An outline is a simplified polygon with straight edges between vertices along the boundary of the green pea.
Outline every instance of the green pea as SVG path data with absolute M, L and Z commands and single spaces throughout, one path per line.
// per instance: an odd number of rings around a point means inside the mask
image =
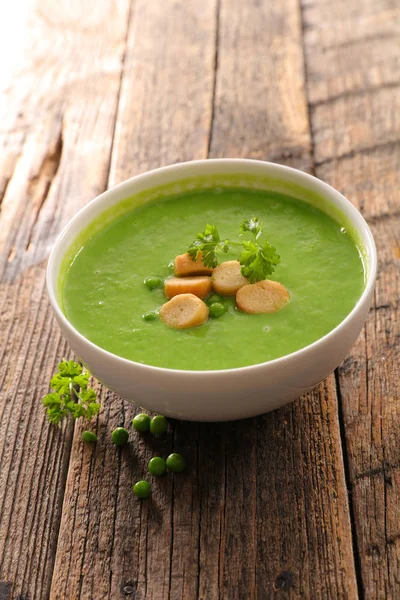
M 184 459 L 180 454 L 176 453 L 171 453 L 166 460 L 166 465 L 169 471 L 177 473 L 183 471 L 185 467 L 185 463 Z
M 97 435 L 94 433 L 90 431 L 85 431 L 83 432 L 82 433 L 82 439 L 84 442 L 93 443 L 97 442 Z
M 145 286 L 150 290 L 152 290 L 156 288 L 161 286 L 162 282 L 162 280 L 160 277 L 156 277 L 152 276 L 153 277 L 147 277 L 144 281 Z
M 157 312 L 153 311 L 149 311 L 151 312 L 147 312 L 142 315 L 143 320 L 148 321 L 152 321 L 156 319 L 157 317 Z
M 165 417 L 160 415 L 157 415 L 151 420 L 150 425 L 150 432 L 154 435 L 159 435 L 163 434 L 167 431 L 168 427 L 168 423 Z
M 142 413 L 137 415 L 133 418 L 132 423 L 134 429 L 139 432 L 145 432 L 149 431 L 150 427 L 150 418 L 146 413 Z
M 161 457 L 154 457 L 149 461 L 148 466 L 148 468 L 149 472 L 153 475 L 159 476 L 164 474 L 167 468 L 166 463 Z
M 112 433 L 111 437 L 112 441 L 115 445 L 120 446 L 124 444 L 128 441 L 129 435 L 128 431 L 125 428 L 121 427 L 117 427 Z
M 148 498 L 151 494 L 151 488 L 150 483 L 145 480 L 142 480 L 138 482 L 133 486 L 133 491 L 135 495 L 139 498 L 143 499 Z
M 168 263 L 168 268 L 170 272 L 173 272 L 175 267 L 174 261 L 172 261 Z
M 209 307 L 209 316 L 213 318 L 218 318 L 222 316 L 227 310 L 226 306 L 223 304 L 219 302 L 213 302 Z
M 206 304 L 210 306 L 212 304 L 216 302 L 218 302 L 222 303 L 223 301 L 223 297 L 217 294 L 211 294 L 207 300 L 206 299 Z

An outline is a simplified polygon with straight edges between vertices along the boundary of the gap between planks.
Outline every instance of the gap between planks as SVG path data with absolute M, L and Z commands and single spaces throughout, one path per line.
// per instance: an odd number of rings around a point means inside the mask
M 365 599 L 363 590 L 360 554 L 357 541 L 354 511 L 351 495 L 351 484 L 347 452 L 347 447 L 345 433 L 345 427 L 342 406 L 342 399 L 340 387 L 340 383 L 337 370 L 336 368 L 334 373 L 335 381 L 335 388 L 337 401 L 339 429 L 342 462 L 347 495 L 347 503 L 351 529 L 351 537 L 355 572 L 358 596 L 361 600 Z M 306 24 L 304 16 L 303 0 L 298 0 L 299 11 L 300 13 L 302 50 L 304 77 L 304 92 L 307 104 L 307 115 L 311 141 L 310 155 L 311 157 L 311 166 L 310 170 L 312 175 L 316 176 L 317 165 L 315 155 L 314 135 L 312 121 L 312 112 L 314 105 L 309 98 L 308 86 L 309 76 L 308 78 L 307 60 L 305 44 L 305 34 Z
M 105 189 L 108 189 L 110 182 L 110 175 L 112 167 L 112 160 L 116 134 L 116 129 L 120 108 L 121 92 L 124 73 L 124 69 L 127 50 L 129 32 L 134 16 L 134 12 L 135 0 L 129 0 L 129 3 L 124 40 L 124 46 L 121 59 L 119 83 L 117 93 L 116 108 L 112 128 L 111 141 L 106 174 L 106 179 L 107 184 Z M 75 423 L 70 439 L 67 455 L 68 469 L 63 488 L 63 508 L 64 506 L 64 500 L 67 483 L 70 475 L 72 447 L 76 431 L 76 425 Z M 56 149 L 55 156 L 58 161 L 54 160 L 56 166 L 53 170 L 53 179 L 57 173 L 61 160 L 63 145 L 63 136 L 62 123 L 60 133 L 59 142 Z M 59 537 L 61 526 L 61 516 L 58 524 L 57 541 L 54 554 L 52 572 L 54 575 L 55 560 L 59 547 Z M 82 588 L 83 576 L 81 576 L 79 587 L 79 596 L 80 598 Z M 92 471 L 94 460 L 92 455 L 90 462 L 90 472 Z M 98 427 L 98 420 L 96 420 L 96 434 Z M 87 540 L 85 537 L 85 547 Z M 115 497 L 117 502 L 118 496 Z M 112 573 L 110 570 L 110 578 Z M 50 588 L 53 586 L 51 582 Z

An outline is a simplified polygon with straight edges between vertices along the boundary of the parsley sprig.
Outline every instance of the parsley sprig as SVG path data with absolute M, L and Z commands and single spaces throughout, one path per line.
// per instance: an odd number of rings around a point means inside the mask
M 238 259 L 241 265 L 241 271 L 243 276 L 249 279 L 250 283 L 254 283 L 265 279 L 273 273 L 280 260 L 280 256 L 276 253 L 276 249 L 265 240 L 260 239 L 263 234 L 262 225 L 258 217 L 252 217 L 251 219 L 243 221 L 240 226 L 240 235 L 250 234 L 255 238 L 250 240 L 246 239 L 240 241 L 221 240 L 217 227 L 214 225 L 207 224 L 204 231 L 197 234 L 196 238 L 189 247 L 188 253 L 194 261 L 201 256 L 202 261 L 206 266 L 214 268 L 218 265 L 218 254 L 228 252 L 232 246 L 241 246 L 241 253 Z
M 227 253 L 229 250 L 228 241 L 221 241 L 216 225 L 207 224 L 205 228 L 204 232 L 197 234 L 196 238 L 189 247 L 188 253 L 194 261 L 198 259 L 201 252 L 201 259 L 205 266 L 215 268 L 218 264 L 218 258 L 217 253 L 222 252 Z
M 88 387 L 89 383 L 90 373 L 83 371 L 82 365 L 72 360 L 62 360 L 58 366 L 58 371 L 52 378 L 50 382 L 50 386 L 53 391 L 45 396 L 42 400 L 43 405 L 46 407 L 46 411 L 49 421 L 55 424 L 59 424 L 64 418 L 71 416 L 75 419 L 82 417 L 89 420 L 99 412 L 100 408 L 100 404 L 96 402 L 97 397 L 94 389 Z

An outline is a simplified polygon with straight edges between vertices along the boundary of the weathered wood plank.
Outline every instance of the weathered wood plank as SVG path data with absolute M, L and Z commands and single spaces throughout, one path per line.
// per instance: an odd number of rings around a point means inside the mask
M 397 0 L 373 3 L 359 1 L 350 3 L 340 2 L 329 7 L 328 3 L 322 8 L 322 2 L 313 0 L 301 0 L 304 11 L 304 29 L 307 48 L 307 78 L 309 84 L 307 92 L 311 105 L 329 103 L 341 96 L 361 95 L 365 91 L 397 85 L 400 60 L 397 42 L 400 32 Z M 312 47 L 313 61 L 309 52 Z
M 138 173 L 164 165 L 206 157 L 212 108 L 212 94 L 214 79 L 214 67 L 217 0 L 207 0 L 203 4 L 196 0 L 186 4 L 178 0 L 163 3 L 158 0 L 150 3 L 140 0 L 135 5 L 135 20 L 128 38 L 127 55 L 125 63 L 118 118 L 116 128 L 109 184 L 113 185 Z
M 68 351 L 51 316 L 44 285 L 45 261 L 50 247 L 60 229 L 84 202 L 104 189 L 107 181 L 112 139 L 117 107 L 128 9 L 128 1 L 90 3 L 70 1 L 54 3 L 44 0 L 34 6 L 27 1 L 21 21 L 25 28 L 8 36 L 8 51 L 12 57 L 6 74 L 1 70 L 2 93 L 0 107 L 0 193 L 0 269 L 2 281 L 0 291 L 0 380 L 1 390 L 0 415 L 0 590 L 6 590 L 7 598 L 47 598 L 49 594 L 72 437 L 71 426 L 59 430 L 49 427 L 39 401 L 47 391 L 48 382 L 57 362 Z M 2 24 L 7 21 L 9 6 L 0 8 Z
M 279 411 L 261 418 L 230 425 L 224 452 L 226 468 L 215 477 L 221 504 L 219 519 L 221 546 L 217 553 L 207 547 L 208 562 L 220 560 L 219 595 L 223 598 L 268 598 L 289 592 L 291 598 L 336 598 L 346 594 L 349 599 L 357 597 L 345 484 L 343 470 L 335 391 L 331 379 L 311 395 Z M 307 170 L 312 169 L 311 143 L 304 86 L 301 20 L 298 2 L 291 0 L 280 3 L 241 2 L 237 0 L 222 0 L 221 9 L 215 110 L 210 150 L 212 156 L 244 156 L 281 162 Z M 200 591 L 205 585 L 202 597 L 218 597 L 216 587 L 210 588 L 206 570 L 200 573 Z M 202 512 L 202 530 L 215 529 L 215 523 Z M 224 481 L 218 482 L 224 472 Z
M 279 594 L 295 598 L 357 598 L 334 384 L 333 377 L 310 396 L 276 413 L 240 423 L 212 425 L 173 423 L 173 433 L 157 448 L 134 435 L 128 450 L 120 453 L 107 442 L 114 426 L 129 423 L 134 410 L 113 396 L 104 397 L 104 411 L 99 420 L 100 440 L 95 450 L 82 449 L 76 429 L 52 589 L 52 598 L 117 598 L 127 596 L 158 599 L 174 598 L 270 598 Z M 302 66 L 300 15 L 297 2 L 291 0 L 272 7 L 264 3 L 223 0 L 217 16 L 218 2 L 196 3 L 138 2 L 128 44 L 110 177 L 113 183 L 146 169 L 178 160 L 206 157 L 209 145 L 212 156 L 250 156 L 254 158 L 275 159 L 308 169 L 312 166 Z M 164 478 L 154 486 L 153 502 L 139 504 L 131 495 L 128 487 L 145 473 L 147 460 L 157 452 L 166 453 L 171 449 L 185 452 L 189 472 L 181 478 Z M 214 111 L 211 115 L 214 58 L 217 67 Z M 214 40 L 219 38 L 216 57 Z
M 84 450 L 80 441 L 80 429 L 76 431 L 66 492 L 51 594 L 51 598 L 147 598 L 196 598 L 198 585 L 199 481 L 197 470 L 198 438 L 196 425 L 182 426 L 176 425 L 171 435 L 155 444 L 132 433 L 133 440 L 127 451 L 118 452 L 109 442 L 112 430 L 119 424 L 129 427 L 135 409 L 111 394 L 104 396 L 104 408 L 99 420 L 100 439 L 95 450 Z M 138 0 L 135 4 L 134 15 L 130 24 L 109 183 L 116 183 L 139 172 L 165 164 L 207 156 L 212 109 L 216 28 L 216 1 L 167 2 Z M 132 484 L 145 476 L 149 459 L 156 454 L 166 456 L 174 448 L 183 450 L 189 466 L 190 475 L 183 478 L 162 477 L 154 486 L 151 503 L 139 503 L 131 491 Z
M 348 358 L 339 370 L 339 380 L 351 490 L 351 497 L 364 595 L 368 598 L 398 598 L 400 594 L 399 461 L 400 336 L 399 322 L 400 208 L 398 196 L 400 174 L 400 87 L 398 79 L 400 60 L 398 43 L 400 8 L 397 2 L 386 0 L 353 3 L 349 11 L 349 2 L 341 1 L 329 6 L 322 1 L 304 2 L 305 48 L 314 146 L 317 158 L 321 163 L 316 174 L 342 191 L 358 206 L 370 223 L 377 244 L 379 260 L 378 277 L 373 307 L 363 332 Z
M 272 160 L 307 170 L 311 169 L 310 140 L 303 77 L 303 59 L 300 34 L 301 26 L 298 2 L 291 0 L 279 3 L 239 2 L 232 0 L 221 0 L 219 39 L 219 49 L 217 57 L 218 77 L 216 83 L 214 120 L 210 149 L 212 157 L 241 157 Z
M 292 598 L 357 598 L 350 529 L 343 469 L 334 382 L 331 377 L 312 393 L 292 405 L 265 418 L 265 423 L 261 423 L 257 434 L 258 494 L 257 518 L 260 538 L 258 545 L 259 559 L 258 598 L 268 598 L 272 596 L 272 588 L 282 593 L 290 590 Z

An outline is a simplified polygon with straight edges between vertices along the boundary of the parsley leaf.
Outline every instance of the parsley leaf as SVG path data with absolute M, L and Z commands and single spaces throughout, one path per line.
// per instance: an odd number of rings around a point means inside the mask
M 69 416 L 76 418 L 83 417 L 89 420 L 100 411 L 100 404 L 96 402 L 96 393 L 92 388 L 88 388 L 90 374 L 83 371 L 82 365 L 72 360 L 68 361 L 64 360 L 58 364 L 58 371 L 51 379 L 50 386 L 54 391 L 46 395 L 42 400 L 42 402 L 46 409 L 47 416 L 50 422 L 58 424 L 65 418 Z
M 261 225 L 260 221 L 258 217 L 252 217 L 251 219 L 243 221 L 240 226 L 240 230 L 241 234 L 243 234 L 247 232 L 249 232 L 255 235 L 256 239 L 261 235 L 262 231 Z
M 189 247 L 188 252 L 189 256 L 194 260 L 197 260 L 201 255 L 201 259 L 205 266 L 215 268 L 218 264 L 217 252 L 221 251 L 225 253 L 228 252 L 229 248 L 227 241 L 221 241 L 217 227 L 214 225 L 207 224 L 205 228 L 204 232 L 197 234 L 196 238 Z
M 188 249 L 188 253 L 193 260 L 197 260 L 200 256 L 202 261 L 208 267 L 215 268 L 218 264 L 218 253 L 221 252 L 227 253 L 231 246 L 241 246 L 242 250 L 239 259 L 242 274 L 252 283 L 268 278 L 274 271 L 276 266 L 280 261 L 280 256 L 276 253 L 276 249 L 266 241 L 258 240 L 263 235 L 262 226 L 259 217 L 253 217 L 247 220 L 243 220 L 240 226 L 240 235 L 248 233 L 254 236 L 254 241 L 244 240 L 239 241 L 223 240 L 222 242 L 216 225 L 207 224 L 204 231 L 198 234 Z
M 276 266 L 280 261 L 280 256 L 276 253 L 276 249 L 266 241 L 261 245 L 256 242 L 250 241 L 242 241 L 243 249 L 239 259 L 240 264 L 242 265 L 241 271 L 243 276 L 249 279 L 250 283 L 254 283 L 261 280 L 265 279 L 274 272 Z

